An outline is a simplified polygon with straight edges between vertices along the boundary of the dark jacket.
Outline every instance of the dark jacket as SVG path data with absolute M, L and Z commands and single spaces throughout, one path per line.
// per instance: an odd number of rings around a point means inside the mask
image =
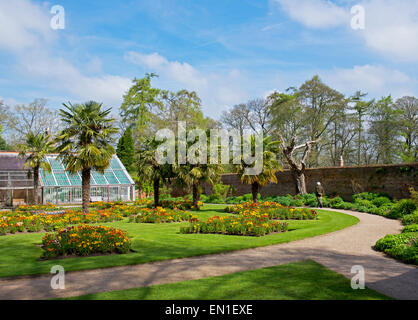
M 322 185 L 317 185 L 316 188 L 316 196 L 322 196 L 326 193 L 325 192 L 323 188 Z

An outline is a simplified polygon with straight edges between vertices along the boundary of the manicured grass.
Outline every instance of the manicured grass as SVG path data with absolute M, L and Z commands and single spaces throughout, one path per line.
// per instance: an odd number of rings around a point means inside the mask
M 247 300 L 366 300 L 384 300 L 389 298 L 368 288 L 361 290 L 352 290 L 350 280 L 339 274 L 332 271 L 313 261 L 308 261 L 299 262 L 271 267 L 196 280 L 118 291 L 93 294 L 72 298 L 72 300 Z
M 128 254 L 70 258 L 57 260 L 39 261 L 43 250 L 39 247 L 43 234 L 19 234 L 0 237 L 0 277 L 5 277 L 36 274 L 46 274 L 50 272 L 51 267 L 58 264 L 63 266 L 67 272 L 76 270 L 93 269 L 134 264 L 139 264 L 148 262 L 224 252 L 288 242 L 319 235 L 342 229 L 355 224 L 360 220 L 355 217 L 336 212 L 320 211 L 318 221 L 289 221 L 289 232 L 274 234 L 262 237 L 250 237 L 208 234 L 179 234 L 180 226 L 189 222 L 164 224 L 154 224 L 128 223 L 126 219 L 122 221 L 103 224 L 127 231 L 132 238 L 132 247 L 134 252 Z M 212 205 L 205 205 L 198 215 L 200 219 L 206 219 L 215 215 L 226 215 L 222 212 L 226 206 Z

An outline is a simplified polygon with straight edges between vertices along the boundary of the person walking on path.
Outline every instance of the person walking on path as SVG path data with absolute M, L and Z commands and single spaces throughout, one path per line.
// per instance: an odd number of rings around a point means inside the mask
M 324 196 L 325 192 L 320 182 L 317 182 L 316 190 L 315 194 L 316 193 L 317 200 L 320 208 L 323 208 L 323 204 L 322 197 Z

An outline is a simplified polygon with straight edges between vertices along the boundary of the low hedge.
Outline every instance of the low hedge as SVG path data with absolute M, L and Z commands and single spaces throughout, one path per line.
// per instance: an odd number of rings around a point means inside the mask
M 404 262 L 418 265 L 418 232 L 408 232 L 408 230 L 400 234 L 392 235 L 388 235 L 381 239 L 376 242 L 375 249 L 379 251 L 383 252 L 391 256 L 396 259 L 400 260 Z

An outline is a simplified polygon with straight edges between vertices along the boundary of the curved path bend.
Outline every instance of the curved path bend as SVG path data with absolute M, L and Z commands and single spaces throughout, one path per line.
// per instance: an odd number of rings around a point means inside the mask
M 360 223 L 342 230 L 319 236 L 277 245 L 218 254 L 127 266 L 72 272 L 67 273 L 65 278 L 66 290 L 52 290 L 50 286 L 51 275 L 6 279 L 0 279 L 0 299 L 43 299 L 76 296 L 92 293 L 128 289 L 159 284 L 170 283 L 201 278 L 278 265 L 302 260 L 311 259 L 351 279 L 351 268 L 355 265 L 364 266 L 366 286 L 388 296 L 398 299 L 409 299 L 418 300 L 418 268 L 398 262 L 372 249 L 376 241 L 388 234 L 400 233 L 402 227 L 400 222 L 396 220 L 390 220 L 379 216 L 343 210 L 334 210 L 360 218 Z

